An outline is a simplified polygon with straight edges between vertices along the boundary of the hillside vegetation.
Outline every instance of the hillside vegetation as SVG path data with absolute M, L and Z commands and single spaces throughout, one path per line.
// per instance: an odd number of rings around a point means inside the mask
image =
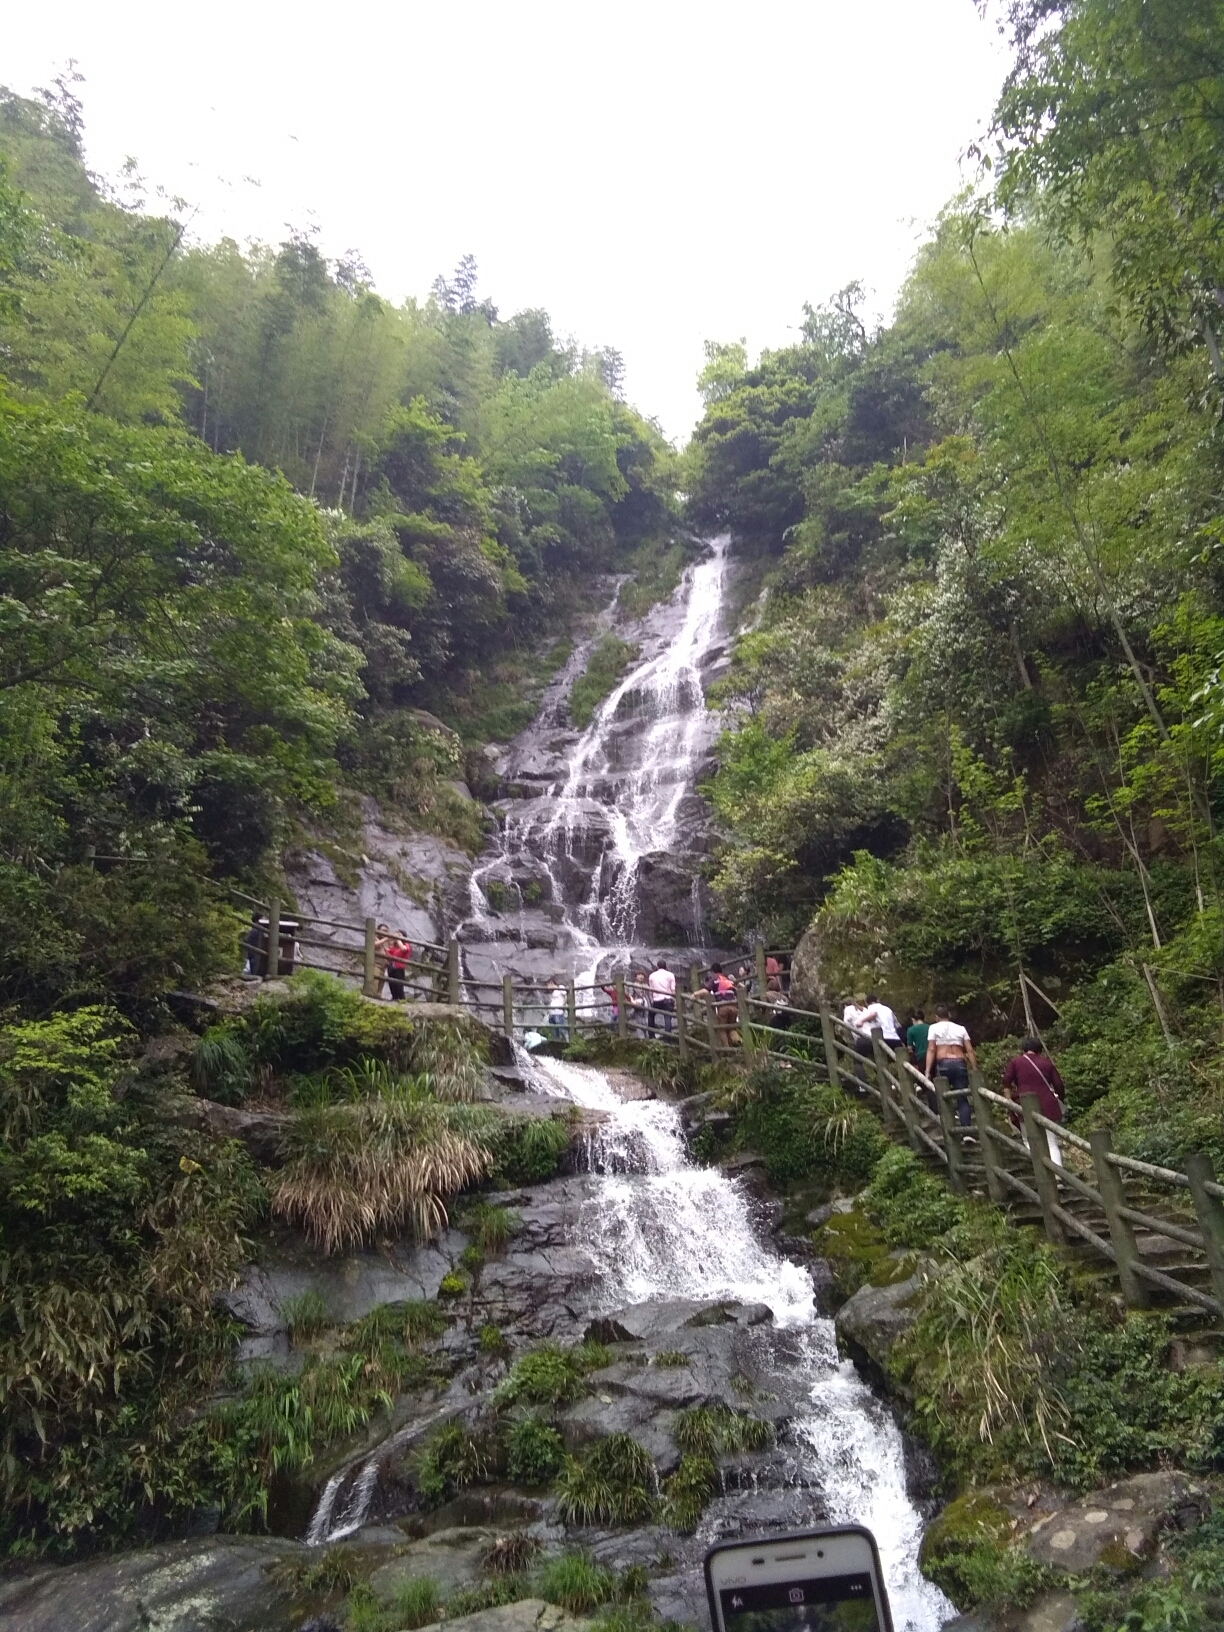
M 1017 58 L 998 105 L 981 186 L 952 202 L 918 255 L 890 323 L 869 334 L 855 284 L 805 316 L 800 342 L 750 363 L 738 344 L 708 346 L 703 417 L 688 452 L 686 486 L 697 523 L 730 529 L 769 587 L 720 691 L 732 717 L 709 788 L 724 834 L 714 879 L 726 934 L 792 944 L 811 924 L 830 991 L 880 984 L 896 1006 L 942 997 L 959 1005 L 980 1036 L 1019 1037 L 1036 1022 L 1058 1048 L 1076 1114 L 1087 1110 L 1162 1163 L 1195 1146 L 1223 1159 L 1224 958 L 1220 837 L 1224 642 L 1219 237 L 1221 34 L 1215 6 L 1016 2 L 1008 13 Z

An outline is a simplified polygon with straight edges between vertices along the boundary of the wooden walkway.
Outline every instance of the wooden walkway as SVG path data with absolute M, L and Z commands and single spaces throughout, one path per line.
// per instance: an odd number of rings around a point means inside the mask
M 1153 1304 L 1224 1320 L 1224 1192 L 1205 1153 L 1188 1156 L 1184 1173 L 1114 1152 L 1110 1130 L 1097 1128 L 1084 1138 L 1041 1116 L 1035 1094 L 1014 1102 L 986 1088 L 978 1072 L 970 1072 L 971 1122 L 962 1124 L 956 1111 L 964 1093 L 915 1069 L 903 1048 L 891 1049 L 876 1029 L 869 1057 L 855 1050 L 855 1035 L 825 1007 L 809 1012 L 768 991 L 765 947 L 758 945 L 747 959 L 753 978 L 721 1003 L 703 989 L 704 966 L 690 965 L 688 990 L 678 983 L 674 1013 L 655 1012 L 652 1032 L 645 989 L 630 989 L 619 972 L 608 984 L 565 982 L 564 1024 L 549 1023 L 555 983 L 526 982 L 505 974 L 500 984 L 464 977 L 459 943 L 416 943 L 405 967 L 404 990 L 414 998 L 462 1005 L 520 1044 L 531 1032 L 561 1040 L 598 1034 L 655 1042 L 688 1057 L 752 1068 L 773 1061 L 784 1067 L 806 1062 L 835 1086 L 873 1105 L 891 1137 L 908 1145 L 942 1174 L 954 1193 L 977 1195 L 1025 1220 L 1039 1223 L 1052 1243 L 1083 1248 L 1115 1274 L 1126 1305 L 1138 1308 Z M 358 924 L 282 912 L 280 903 L 237 897 L 260 916 L 262 949 L 257 973 L 269 977 L 268 944 L 280 946 L 275 975 L 316 967 L 360 986 L 369 998 L 383 997 L 385 975 L 378 952 L 374 919 Z M 1055 1136 L 1063 1161 L 1054 1160 L 1047 1135 Z

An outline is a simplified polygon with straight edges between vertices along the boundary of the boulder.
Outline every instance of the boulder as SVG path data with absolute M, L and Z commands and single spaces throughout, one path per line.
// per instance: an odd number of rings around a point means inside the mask
M 634 932 L 636 940 L 645 945 L 670 946 L 690 944 L 697 939 L 698 930 L 708 911 L 708 891 L 703 880 L 688 866 L 669 853 L 656 852 L 643 856 L 638 864 L 634 880 Z
M 409 1579 L 427 1577 L 434 1581 L 442 1598 L 448 1597 L 461 1588 L 473 1585 L 481 1578 L 483 1557 L 496 1538 L 497 1531 L 475 1526 L 460 1526 L 440 1530 L 412 1543 L 398 1556 L 375 1571 L 370 1578 L 370 1586 L 381 1601 L 392 1602 L 401 1585 Z
M 538 1599 L 524 1599 L 517 1602 L 446 1621 L 448 1632 L 579 1632 L 590 1625 L 589 1621 L 574 1617 L 561 1608 Z
M 1079 1575 L 1099 1565 L 1123 1572 L 1139 1567 L 1154 1549 L 1159 1531 L 1166 1528 L 1194 1528 L 1211 1506 L 1203 1488 L 1181 1472 L 1164 1471 L 1138 1475 L 1095 1491 L 1080 1500 L 1041 1518 L 1028 1535 L 1028 1549 L 1038 1561 Z
M 290 1591 L 277 1583 L 270 1566 L 308 1556 L 302 1545 L 274 1538 L 215 1537 L 179 1542 L 44 1570 L 0 1584 L 0 1628 L 5 1632 L 185 1632 L 214 1632 L 222 1626 L 234 1632 L 284 1632 L 301 1620 L 302 1604 L 291 1605 Z
M 839 1310 L 834 1321 L 839 1343 L 869 1379 L 877 1380 L 887 1372 L 887 1361 L 893 1345 L 913 1324 L 916 1318 L 915 1299 L 923 1284 L 922 1272 L 916 1272 L 904 1280 L 888 1286 L 863 1285 Z
M 811 1011 L 818 1011 L 826 985 L 821 946 L 814 921 L 803 934 L 794 951 L 791 964 L 790 1000 L 794 1007 Z

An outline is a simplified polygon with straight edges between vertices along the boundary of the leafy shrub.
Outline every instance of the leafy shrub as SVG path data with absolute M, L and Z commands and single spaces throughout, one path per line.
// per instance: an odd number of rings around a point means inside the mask
M 616 1581 L 613 1572 L 595 1563 L 584 1554 L 567 1553 L 548 1560 L 539 1573 L 539 1594 L 547 1601 L 558 1605 L 576 1615 L 583 1615 L 613 1597 L 616 1589 Z
M 284 1300 L 280 1305 L 279 1312 L 286 1324 L 291 1342 L 296 1343 L 308 1339 L 324 1329 L 331 1323 L 325 1301 L 316 1291 L 310 1290 Z
M 485 1259 L 483 1251 L 478 1245 L 470 1244 L 462 1250 L 460 1257 L 460 1263 L 463 1269 L 475 1277 L 483 1267 Z
M 536 1416 L 529 1416 L 515 1423 L 509 1431 L 507 1469 L 511 1479 L 530 1486 L 543 1486 L 555 1476 L 564 1459 L 564 1449 L 560 1433 Z
M 874 1169 L 864 1197 L 864 1204 L 870 1216 L 880 1224 L 888 1241 L 895 1246 L 924 1247 L 965 1218 L 965 1207 L 943 1182 L 926 1171 L 915 1153 L 906 1147 L 894 1146 L 881 1157 Z
M 398 1584 L 394 1598 L 394 1613 L 396 1627 L 412 1632 L 431 1623 L 439 1618 L 440 1600 L 439 1590 L 435 1580 L 430 1576 L 409 1577 Z
M 468 1283 L 465 1275 L 453 1270 L 443 1275 L 440 1282 L 438 1292 L 439 1297 L 454 1297 L 461 1296 L 467 1289 Z
M 643 1520 L 653 1509 L 653 1490 L 657 1481 L 653 1463 L 647 1452 L 627 1433 L 614 1433 L 598 1441 L 582 1461 L 568 1457 L 557 1481 L 558 1511 L 564 1522 L 586 1525 L 596 1522 L 627 1524 Z
M 508 1352 L 509 1346 L 507 1340 L 499 1327 L 491 1323 L 487 1323 L 481 1327 L 478 1337 L 478 1345 L 482 1353 L 494 1355 L 503 1355 Z
M 734 1137 L 735 1147 L 752 1149 L 763 1157 L 771 1180 L 781 1188 L 807 1179 L 821 1182 L 827 1187 L 858 1188 L 865 1182 L 883 1153 L 891 1148 L 878 1119 L 870 1111 L 798 1070 L 784 1071 L 772 1066 L 752 1072 L 744 1087 L 745 1098 L 737 1113 Z
M 546 1343 L 521 1356 L 515 1363 L 509 1376 L 499 1387 L 495 1397 L 499 1403 L 564 1404 L 580 1398 L 586 1391 L 585 1374 L 607 1365 L 610 1357 L 607 1350 L 596 1344 L 582 1344 L 566 1350 L 554 1343 Z
M 692 1533 L 697 1527 L 704 1509 L 718 1488 L 718 1478 L 716 1466 L 709 1456 L 698 1454 L 683 1455 L 674 1473 L 665 1483 L 661 1518 L 673 1529 L 681 1533 Z
M 470 1432 L 459 1422 L 449 1422 L 439 1429 L 417 1455 L 415 1471 L 418 1490 L 427 1503 L 434 1506 L 473 1484 L 486 1482 L 495 1473 L 498 1460 L 497 1447 L 489 1436 Z
M 196 1092 L 222 1104 L 240 1106 L 254 1082 L 254 1068 L 243 1044 L 242 1038 L 231 1022 L 209 1027 L 195 1045 L 190 1064 L 190 1077 Z
M 575 680 L 569 693 L 569 710 L 571 722 L 576 729 L 582 730 L 588 725 L 599 703 L 611 693 L 624 670 L 637 655 L 638 648 L 609 633 L 602 636 L 589 655 L 584 673 Z
M 495 1151 L 496 1179 L 509 1187 L 542 1183 L 554 1176 L 570 1143 L 570 1136 L 566 1125 L 560 1119 L 536 1117 L 504 1122 Z

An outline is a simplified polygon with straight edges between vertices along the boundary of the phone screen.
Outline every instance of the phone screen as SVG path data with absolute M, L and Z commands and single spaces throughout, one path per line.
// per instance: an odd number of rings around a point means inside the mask
M 796 1534 L 758 1536 L 745 1541 L 715 1545 L 706 1556 L 705 1572 L 714 1632 L 893 1632 L 875 1539 L 861 1526 L 849 1525 Z
M 865 1572 L 721 1589 L 719 1598 L 725 1632 L 883 1632 L 877 1614 L 871 1575 Z

